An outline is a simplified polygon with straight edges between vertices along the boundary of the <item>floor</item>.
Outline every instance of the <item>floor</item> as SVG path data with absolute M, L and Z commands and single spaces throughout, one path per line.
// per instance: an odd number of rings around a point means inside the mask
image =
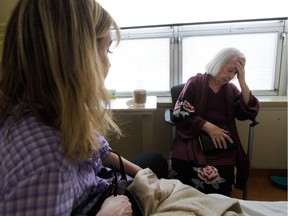
M 248 184 L 248 200 L 270 201 L 287 201 L 287 189 L 283 189 L 278 187 L 274 185 L 270 179 L 270 177 L 274 175 L 277 176 L 287 177 L 287 170 L 280 170 L 260 169 L 252 169 L 250 173 L 250 176 Z M 242 191 L 235 189 L 232 194 L 232 197 L 242 199 Z

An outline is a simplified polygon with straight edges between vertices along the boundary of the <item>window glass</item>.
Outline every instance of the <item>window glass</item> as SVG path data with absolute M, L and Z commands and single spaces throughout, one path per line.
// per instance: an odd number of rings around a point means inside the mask
M 277 46 L 278 32 L 274 33 L 263 33 L 241 34 L 224 35 L 194 36 L 183 38 L 183 57 L 182 61 L 183 65 L 183 73 L 182 82 L 186 82 L 188 78 L 198 73 L 205 73 L 205 66 L 218 51 L 225 47 L 235 47 L 241 51 L 246 57 L 245 75 L 247 83 L 251 90 L 274 90 L 274 86 L 276 66 Z M 234 80 L 234 82 L 238 87 L 238 81 Z
M 113 53 L 109 55 L 111 65 L 109 73 L 105 81 L 106 88 L 111 89 L 116 89 L 117 93 L 124 92 L 130 92 L 137 88 L 144 88 L 149 91 L 165 91 L 169 90 L 169 64 L 170 60 L 169 53 L 169 38 L 151 38 L 147 39 L 141 39 L 121 40 L 120 44 L 116 48 L 111 50 Z

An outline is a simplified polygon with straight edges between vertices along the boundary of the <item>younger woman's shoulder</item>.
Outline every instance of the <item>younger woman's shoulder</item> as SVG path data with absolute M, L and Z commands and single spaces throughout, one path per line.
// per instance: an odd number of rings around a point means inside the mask
M 5 133 L 5 136 L 1 141 L 2 151 L 7 153 L 5 159 L 13 161 L 13 163 L 7 163 L 7 169 L 9 169 L 9 164 L 13 164 L 13 166 L 22 166 L 22 169 L 28 169 L 24 171 L 29 173 L 38 169 L 54 168 L 56 169 L 65 171 L 69 168 L 71 161 L 65 156 L 61 142 L 62 142 L 61 136 L 60 132 L 56 129 L 48 126 L 38 121 L 33 115 L 29 115 L 22 118 L 18 119 L 7 124 L 0 131 Z

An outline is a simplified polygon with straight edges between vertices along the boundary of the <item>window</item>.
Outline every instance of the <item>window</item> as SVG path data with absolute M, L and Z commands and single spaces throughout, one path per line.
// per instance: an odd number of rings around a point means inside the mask
M 150 91 L 166 91 L 169 87 L 169 38 L 147 38 L 149 39 L 144 39 L 122 40 L 119 45 L 110 56 L 111 67 L 105 82 L 106 82 L 106 87 L 110 89 L 117 89 L 117 92 L 130 92 L 135 89 L 144 88 Z
M 275 73 L 275 67 L 278 37 L 278 33 L 256 33 L 250 34 L 221 35 L 188 37 L 183 40 L 183 56 L 182 60 L 183 68 L 183 75 L 182 82 L 184 82 L 190 77 L 198 72 L 202 73 L 205 72 L 205 66 L 216 53 L 224 47 L 236 47 L 245 55 L 246 59 L 245 74 L 248 86 L 253 90 L 263 90 L 274 91 Z M 238 82 L 234 82 L 235 83 L 238 87 Z
M 246 67 L 246 76 L 247 82 L 251 90 L 257 95 L 276 95 L 287 91 L 286 86 L 288 81 L 280 82 L 280 78 L 287 72 L 287 66 L 282 62 L 285 62 L 285 37 L 285 23 L 287 26 L 287 19 L 278 20 L 268 20 L 233 22 L 219 22 L 202 24 L 198 23 L 194 24 L 181 24 L 168 26 L 143 28 L 127 28 L 122 30 L 122 39 L 119 46 L 115 49 L 110 57 L 111 65 L 110 71 L 105 83 L 107 88 L 112 89 L 116 89 L 118 96 L 130 96 L 133 89 L 139 88 L 143 88 L 147 89 L 150 95 L 164 96 L 169 95 L 169 91 L 172 86 L 177 84 L 186 82 L 187 79 L 197 73 L 204 73 L 206 64 L 221 48 L 232 46 L 237 48 L 245 54 L 247 60 Z M 238 86 L 238 80 L 234 83 Z
M 246 57 L 246 79 L 251 90 L 261 92 L 266 95 L 274 94 L 279 84 L 278 80 L 275 78 L 279 76 L 280 64 L 277 65 L 277 57 L 281 59 L 282 44 L 281 35 L 283 31 L 282 22 L 263 22 L 261 23 L 241 23 L 219 24 L 210 26 L 184 27 L 179 30 L 179 34 L 182 39 L 182 62 L 179 64 L 182 65 L 182 78 L 181 82 L 185 82 L 190 76 L 204 72 L 206 63 L 220 50 L 225 47 L 237 47 Z M 239 85 L 237 80 L 234 84 Z
M 170 36 L 174 34 L 170 27 L 165 27 L 163 28 L 121 30 L 121 40 L 119 45 L 114 50 L 112 44 L 112 54 L 109 56 L 111 65 L 108 75 L 105 81 L 106 88 L 111 89 L 116 89 L 116 96 L 130 96 L 132 91 L 135 89 L 144 88 L 148 90 L 150 94 L 160 95 L 164 92 L 167 92 L 170 88 L 170 65 L 171 61 L 170 48 Z

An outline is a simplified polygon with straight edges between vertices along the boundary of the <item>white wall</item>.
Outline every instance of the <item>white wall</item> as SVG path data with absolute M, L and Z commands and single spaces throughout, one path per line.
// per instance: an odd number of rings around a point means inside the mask
M 227 0 L 203 0 L 199 1 L 183 0 L 120 0 L 97 0 L 115 19 L 120 26 L 135 26 L 140 25 L 163 24 L 212 21 L 237 20 L 261 18 L 284 17 L 288 17 L 287 0 L 275 0 L 271 1 L 253 0 L 254 1 L 248 0 L 235 1 Z M 12 9 L 19 0 L 0 0 L 0 24 L 6 22 Z
M 132 26 L 163 24 L 212 21 L 237 20 L 261 18 L 284 17 L 288 17 L 287 0 L 275 0 L 271 1 L 253 0 L 243 0 L 239 1 L 223 0 L 202 0 L 200 1 L 184 0 L 122 0 L 98 0 L 103 7 L 107 9 L 121 27 Z

